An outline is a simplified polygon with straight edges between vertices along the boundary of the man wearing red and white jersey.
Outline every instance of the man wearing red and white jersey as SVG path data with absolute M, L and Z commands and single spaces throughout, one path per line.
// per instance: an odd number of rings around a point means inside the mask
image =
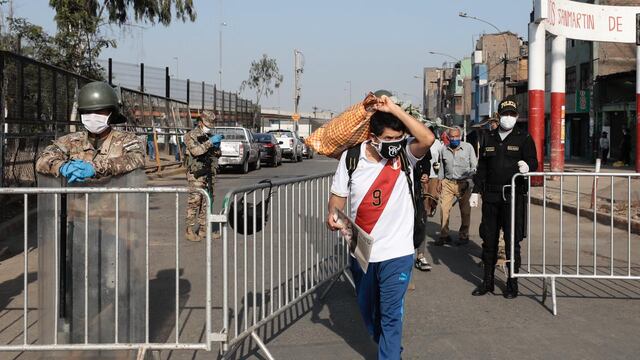
M 343 210 L 348 197 L 350 201 L 351 216 L 359 226 L 373 237 L 374 241 L 367 271 L 363 272 L 355 259 L 351 260 L 351 270 L 354 277 L 359 307 L 367 328 L 378 345 L 378 359 L 400 359 L 402 348 L 401 344 L 403 304 L 413 264 L 413 249 L 414 211 L 411 191 L 399 157 L 400 152 L 405 152 L 411 168 L 425 155 L 435 138 L 430 130 L 383 95 L 374 106 L 375 113 L 370 120 L 370 139 L 361 145 L 357 169 L 349 176 L 346 164 L 346 151 L 342 156 L 332 184 L 327 223 L 330 229 L 336 230 L 341 227 L 334 219 L 333 208 Z M 407 137 L 408 132 L 414 137 Z

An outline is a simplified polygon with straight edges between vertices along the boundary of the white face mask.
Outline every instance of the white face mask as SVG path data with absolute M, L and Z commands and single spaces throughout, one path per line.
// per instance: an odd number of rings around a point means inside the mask
M 212 134 L 214 129 L 206 127 L 207 126 L 202 125 L 202 131 L 206 134 Z
M 504 130 L 508 131 L 512 129 L 515 125 L 517 120 L 517 116 L 501 116 L 500 119 L 500 127 Z
M 107 115 L 103 115 L 95 113 L 91 113 L 89 114 L 81 114 L 81 120 L 86 129 L 90 132 L 94 134 L 99 134 L 103 132 L 108 128 L 109 128 L 108 121 L 111 114 Z

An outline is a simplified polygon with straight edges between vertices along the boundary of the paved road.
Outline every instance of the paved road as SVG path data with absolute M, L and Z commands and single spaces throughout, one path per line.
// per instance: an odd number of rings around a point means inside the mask
M 414 272 L 413 280 L 417 287 L 407 295 L 404 335 L 404 359 L 529 359 L 552 358 L 575 359 L 633 359 L 640 350 L 636 334 L 640 324 L 640 283 L 629 281 L 594 281 L 572 280 L 559 281 L 559 314 L 556 318 L 540 302 L 541 280 L 521 281 L 522 296 L 510 301 L 503 299 L 498 289 L 495 295 L 476 298 L 469 295 L 482 276 L 479 264 L 480 244 L 477 232 L 480 212 L 474 209 L 472 216 L 472 243 L 463 247 L 429 245 L 429 258 L 435 267 L 430 273 Z M 359 317 L 352 289 L 347 282 L 340 281 L 323 301 L 312 295 L 259 331 L 276 359 L 375 359 L 375 346 L 368 337 Z M 172 208 L 176 202 L 171 199 L 152 199 L 152 207 L 158 212 L 152 225 L 152 279 L 152 339 L 172 341 L 174 334 L 174 277 L 171 271 L 173 256 L 173 241 L 165 233 L 173 231 L 172 210 L 167 214 L 161 209 Z M 180 312 L 181 340 L 202 339 L 202 326 L 204 287 L 202 244 L 181 243 Z M 265 168 L 247 175 L 226 173 L 220 176 L 216 191 L 217 200 L 232 187 L 255 183 L 265 178 L 302 176 L 334 170 L 336 160 L 318 158 L 273 169 Z M 0 292 L 5 311 L 0 314 L 0 339 L 10 339 L 18 333 L 21 319 L 14 309 L 22 305 L 21 295 L 9 290 L 21 284 L 21 263 L 19 258 L 11 258 L 1 264 L 3 286 Z M 549 255 L 557 244 L 560 215 L 556 210 L 547 210 L 546 226 Z M 187 352 L 163 352 L 162 358 L 179 359 L 211 359 L 211 353 Z M 253 342 L 247 340 L 235 355 L 239 359 L 263 358 Z M 532 230 L 535 239 L 540 239 L 541 223 L 540 211 L 532 211 L 535 226 Z M 163 185 L 185 185 L 181 176 L 172 176 L 156 182 Z M 219 297 L 214 299 L 214 331 L 220 323 Z M 616 266 L 623 266 L 625 251 L 619 252 L 616 244 Z M 606 252 L 599 250 L 598 265 L 607 266 Z M 565 239 L 575 235 L 576 229 L 568 225 L 564 229 Z M 561 220 L 567 224 L 575 224 L 576 218 L 566 213 Z M 430 243 L 437 232 L 437 224 L 431 223 L 429 227 Z M 599 238 L 608 239 L 610 235 L 605 228 L 598 226 Z M 587 264 L 591 250 L 583 245 L 580 249 Z M 640 239 L 633 236 L 632 249 L 640 249 Z M 454 211 L 452 229 L 459 227 L 458 214 Z M 565 247 L 568 256 L 576 251 L 576 244 Z M 537 259 L 542 249 L 534 247 L 532 259 Z M 640 265 L 633 261 L 632 270 L 637 276 Z M 221 277 L 214 272 L 214 290 Z M 214 244 L 214 254 L 219 254 L 219 244 Z M 499 289 L 503 288 L 503 278 L 500 274 Z M 589 232 L 585 222 L 581 231 Z M 588 239 L 590 234 L 585 232 L 581 238 Z M 215 258 L 215 267 L 219 266 L 219 258 Z

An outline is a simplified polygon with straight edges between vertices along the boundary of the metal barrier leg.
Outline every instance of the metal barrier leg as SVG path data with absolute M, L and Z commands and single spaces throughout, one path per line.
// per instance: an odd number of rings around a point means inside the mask
M 322 293 L 319 298 L 321 300 L 325 298 L 325 297 L 335 284 L 341 277 L 345 277 L 348 282 L 350 283 L 354 290 L 355 292 L 355 283 L 349 274 L 348 274 L 346 269 L 344 269 L 334 277 L 326 288 Z
M 266 357 L 270 360 L 274 360 L 274 358 L 260 338 L 258 334 L 257 335 L 255 331 L 250 333 L 252 334 L 251 335 L 254 340 L 258 346 L 263 352 Z
M 553 308 L 553 315 L 556 316 L 557 314 L 556 292 L 556 279 L 557 278 L 553 277 L 551 279 L 551 292 Z
M 345 268 L 342 272 L 342 276 L 344 276 L 351 285 L 355 291 L 356 288 L 354 280 L 351 277 L 348 273 L 346 269 Z

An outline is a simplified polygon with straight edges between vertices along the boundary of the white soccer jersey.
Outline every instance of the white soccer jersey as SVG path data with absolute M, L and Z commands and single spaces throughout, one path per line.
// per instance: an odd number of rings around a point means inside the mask
M 331 192 L 339 197 L 350 197 L 350 215 L 362 229 L 366 231 L 375 239 L 369 262 L 380 262 L 414 253 L 413 243 L 414 211 L 411 195 L 405 173 L 401 170 L 400 159 L 389 160 L 383 159 L 379 162 L 373 162 L 366 158 L 366 143 L 362 143 L 358 165 L 352 176 L 350 189 L 348 172 L 346 166 L 346 150 L 342 155 L 334 177 Z M 407 145 L 407 152 L 412 171 L 418 159 L 408 150 L 408 145 L 415 139 L 409 138 Z

